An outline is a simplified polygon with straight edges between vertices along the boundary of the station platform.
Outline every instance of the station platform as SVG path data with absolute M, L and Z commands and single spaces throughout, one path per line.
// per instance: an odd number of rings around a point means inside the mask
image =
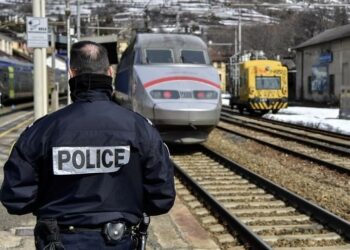
M 147 243 L 147 249 L 170 249 L 168 250 L 206 249 L 211 250 L 220 249 L 208 233 L 201 226 L 196 219 L 182 202 L 179 198 L 177 198 L 174 206 L 168 214 L 159 216 L 151 217 L 151 222 L 149 230 L 149 235 Z M 20 225 L 5 231 L 0 231 L 0 249 L 35 250 L 33 235 L 33 228 L 35 224 L 35 217 L 23 221 L 23 225 Z

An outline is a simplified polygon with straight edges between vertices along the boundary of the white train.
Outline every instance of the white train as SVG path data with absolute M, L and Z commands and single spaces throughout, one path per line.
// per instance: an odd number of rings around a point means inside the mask
M 218 72 L 210 63 L 206 44 L 197 36 L 185 34 L 168 34 L 138 33 L 123 54 L 117 71 L 115 89 L 117 102 L 141 114 L 151 120 L 158 129 L 164 141 L 174 143 L 192 144 L 202 142 L 206 140 L 211 130 L 215 127 L 219 120 L 221 108 L 221 101 L 220 82 Z

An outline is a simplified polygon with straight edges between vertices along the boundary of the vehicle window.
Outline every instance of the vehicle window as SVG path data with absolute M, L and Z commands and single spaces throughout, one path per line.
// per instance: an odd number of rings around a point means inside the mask
M 183 50 L 182 49 L 181 54 L 182 62 L 185 63 L 202 64 L 206 64 L 204 55 L 203 51 L 184 50 Z
M 268 89 L 279 89 L 281 88 L 280 77 L 256 77 L 256 88 L 257 90 Z
M 174 62 L 171 51 L 172 50 L 148 49 L 146 51 L 146 59 L 147 63 L 172 63 Z
M 134 64 L 137 65 L 142 64 L 142 54 L 139 48 L 136 48 L 134 54 L 135 52 L 134 57 Z

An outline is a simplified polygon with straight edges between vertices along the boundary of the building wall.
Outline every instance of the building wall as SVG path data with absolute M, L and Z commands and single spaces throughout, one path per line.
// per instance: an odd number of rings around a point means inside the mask
M 296 96 L 297 100 L 311 101 L 313 102 L 334 104 L 339 102 L 342 85 L 350 85 L 350 38 L 345 38 L 343 39 L 304 48 L 297 51 L 297 56 L 296 61 L 297 69 Z
M 25 55 L 29 55 L 29 52 L 25 41 L 20 39 L 13 39 L 5 35 L 0 34 L 0 51 L 2 51 L 9 55 L 14 55 L 14 51 L 18 52 Z
M 13 42 L 9 39 L 8 39 L 5 37 L 0 36 L 0 50 L 10 55 L 12 55 L 13 54 L 12 49 L 12 44 Z

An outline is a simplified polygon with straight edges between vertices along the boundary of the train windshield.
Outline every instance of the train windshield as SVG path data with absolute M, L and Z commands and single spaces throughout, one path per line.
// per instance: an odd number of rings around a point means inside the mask
M 257 90 L 270 89 L 280 89 L 281 87 L 281 82 L 280 77 L 256 77 L 256 88 Z
M 183 63 L 200 64 L 206 64 L 204 55 L 203 51 L 184 50 L 183 50 L 182 49 L 181 54 L 182 61 Z
M 146 52 L 146 57 L 147 63 L 172 63 L 174 62 L 171 50 L 161 49 L 147 49 Z

